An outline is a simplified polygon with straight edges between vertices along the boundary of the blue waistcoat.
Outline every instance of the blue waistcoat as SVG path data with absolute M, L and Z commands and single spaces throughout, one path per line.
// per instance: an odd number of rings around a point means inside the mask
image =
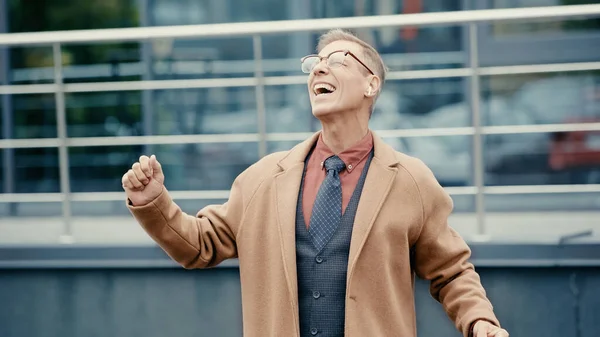
M 346 208 L 335 233 L 327 244 L 319 252 L 314 246 L 307 228 L 303 213 L 302 200 L 304 181 L 304 173 L 302 180 L 297 206 L 296 223 L 296 259 L 297 265 L 300 332 L 302 337 L 316 336 L 323 337 L 339 337 L 344 335 L 345 315 L 346 280 L 350 243 L 355 215 L 368 169 L 374 152 L 370 152 L 356 187 Z M 305 163 L 305 174 L 308 157 Z

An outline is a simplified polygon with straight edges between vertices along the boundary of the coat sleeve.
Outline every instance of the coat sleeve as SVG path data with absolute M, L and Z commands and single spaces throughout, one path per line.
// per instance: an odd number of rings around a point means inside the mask
M 494 313 L 492 305 L 487 298 L 479 276 L 474 269 L 473 264 L 469 262 L 471 251 L 467 244 L 455 230 L 448 225 L 448 218 L 453 208 L 452 200 L 445 190 L 441 187 L 430 170 L 423 163 L 414 176 L 421 195 L 423 218 L 421 232 L 414 246 L 414 266 L 417 276 L 430 282 L 430 292 L 434 299 L 441 303 L 445 311 L 456 327 L 466 337 L 472 336 L 472 324 L 481 319 L 486 320 L 495 325 L 501 326 Z
M 210 205 L 205 207 L 194 216 L 184 213 L 178 205 L 173 201 L 165 187 L 158 197 L 147 205 L 139 206 L 133 206 L 127 199 L 127 206 L 133 216 L 149 236 L 175 261 L 188 269 L 214 267 L 226 259 L 237 257 L 236 235 L 243 215 L 244 202 L 242 188 L 243 172 L 234 182 L 231 189 L 229 198 L 223 205 Z

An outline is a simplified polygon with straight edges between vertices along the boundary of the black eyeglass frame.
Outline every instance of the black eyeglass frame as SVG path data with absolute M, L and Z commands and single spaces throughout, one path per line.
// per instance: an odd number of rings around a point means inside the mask
M 326 59 L 328 60 L 331 55 L 335 53 L 343 52 L 345 57 L 348 55 L 350 55 L 370 72 L 370 74 L 375 75 L 373 71 L 363 62 L 354 54 L 351 51 L 347 50 L 337 50 L 332 52 L 325 56 L 321 56 L 316 54 L 312 54 L 305 56 L 301 59 L 301 64 L 303 64 L 308 58 L 312 58 L 316 57 L 319 58 L 319 63 L 315 63 L 318 64 L 324 60 L 322 59 Z

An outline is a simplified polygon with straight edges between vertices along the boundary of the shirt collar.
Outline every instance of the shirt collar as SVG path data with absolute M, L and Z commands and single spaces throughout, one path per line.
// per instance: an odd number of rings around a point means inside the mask
M 352 172 L 357 165 L 364 160 L 373 148 L 373 136 L 370 129 L 365 136 L 355 144 L 338 154 L 338 156 L 346 165 L 346 172 Z M 334 154 L 327 146 L 324 142 L 321 134 L 319 135 L 317 143 L 314 150 L 314 154 L 320 166 L 323 167 L 325 160 Z

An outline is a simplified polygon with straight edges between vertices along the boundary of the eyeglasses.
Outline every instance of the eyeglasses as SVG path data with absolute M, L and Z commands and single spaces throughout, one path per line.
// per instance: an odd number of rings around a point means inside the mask
M 328 68 L 334 68 L 342 65 L 347 55 L 351 56 L 363 66 L 374 76 L 374 72 L 356 56 L 351 52 L 347 50 L 338 50 L 333 52 L 326 56 L 321 56 L 314 54 L 306 56 L 301 59 L 301 67 L 303 72 L 309 74 L 313 71 L 316 66 L 324 59 L 326 59 Z

